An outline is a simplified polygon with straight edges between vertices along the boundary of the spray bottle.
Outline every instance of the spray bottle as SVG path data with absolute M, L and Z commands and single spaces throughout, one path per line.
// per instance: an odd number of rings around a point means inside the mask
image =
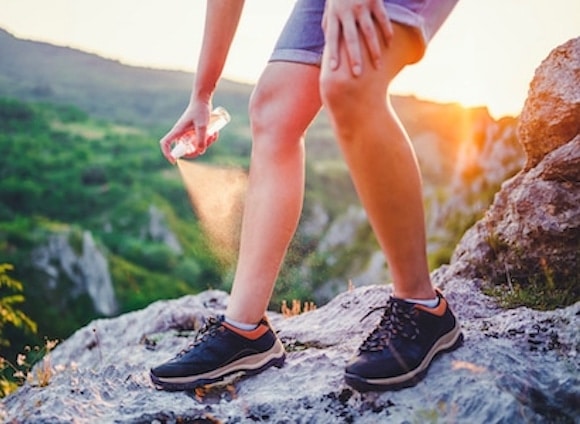
M 196 135 L 194 130 L 189 130 L 182 135 L 176 140 L 175 145 L 171 151 L 171 156 L 175 159 L 195 154 L 196 148 L 192 143 L 195 139 Z M 207 136 L 212 136 L 222 129 L 232 119 L 225 108 L 221 107 L 216 107 L 211 113 L 209 122 L 206 132 Z

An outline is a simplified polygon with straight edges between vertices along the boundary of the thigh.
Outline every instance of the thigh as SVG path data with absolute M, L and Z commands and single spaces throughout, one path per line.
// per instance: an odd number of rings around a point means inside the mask
M 413 63 L 422 52 L 421 45 L 415 32 L 410 27 L 393 22 L 393 28 L 394 34 L 389 45 L 382 44 L 381 62 L 380 66 L 376 66 L 370 56 L 368 49 L 362 47 L 362 74 L 356 77 L 353 76 L 345 43 L 341 42 L 339 46 L 340 66 L 336 69 L 331 69 L 328 55 L 324 53 L 321 68 L 321 77 L 320 81 L 322 92 L 326 103 L 332 98 L 335 106 L 355 102 L 358 109 L 373 108 L 385 103 L 385 99 L 391 82 L 407 64 Z

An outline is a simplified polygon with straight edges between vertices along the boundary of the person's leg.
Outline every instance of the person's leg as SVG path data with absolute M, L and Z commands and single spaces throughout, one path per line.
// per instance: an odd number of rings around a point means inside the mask
M 390 83 L 405 65 L 414 61 L 421 55 L 422 49 L 417 34 L 407 27 L 394 23 L 394 35 L 389 47 L 383 46 L 382 66 L 378 69 L 373 67 L 367 55 L 362 76 L 354 78 L 346 66 L 332 72 L 323 58 L 321 81 L 322 96 L 361 201 L 367 212 L 369 220 L 387 260 L 394 284 L 395 295 L 404 298 L 434 298 L 435 294 L 430 281 L 427 264 L 425 242 L 425 229 L 421 180 L 414 152 L 407 135 L 400 123 L 387 98 Z
M 264 317 L 278 272 L 290 241 L 296 229 L 302 205 L 304 186 L 304 132 L 320 108 L 321 103 L 318 89 L 319 67 L 287 62 L 276 62 L 268 65 L 261 78 L 252 97 L 250 110 L 252 123 L 253 143 L 249 184 L 242 227 L 241 245 L 236 274 L 225 317 L 210 318 L 193 345 L 170 360 L 150 370 L 151 379 L 156 386 L 168 390 L 186 390 L 223 380 L 226 376 L 237 373 L 254 374 L 272 366 L 281 366 L 285 359 L 285 349 Z M 240 328 L 240 324 L 255 324 L 249 329 Z
M 257 323 L 263 317 L 271 296 L 273 287 L 289 244 L 296 230 L 302 207 L 304 191 L 304 132 L 319 110 L 321 105 L 318 86 L 319 68 L 315 66 L 285 62 L 273 62 L 268 65 L 253 94 L 250 105 L 250 113 L 253 142 L 248 191 L 245 204 L 238 263 L 226 314 L 227 318 L 244 323 Z
M 253 142 L 248 191 L 244 211 L 237 269 L 225 316 L 211 317 L 197 335 L 195 342 L 172 359 L 150 370 L 151 379 L 156 386 L 168 390 L 186 390 L 219 381 L 232 374 L 255 374 L 273 366 L 281 366 L 285 359 L 284 347 L 264 316 L 283 260 L 298 223 L 304 195 L 304 133 L 321 107 L 319 88 L 320 62 L 325 39 L 320 24 L 324 8 L 324 0 L 297 0 L 271 56 L 270 61 L 253 92 L 250 109 Z
M 323 103 L 328 109 L 334 129 L 348 165 L 360 199 L 367 211 L 371 225 L 386 256 L 394 281 L 394 295 L 386 302 L 382 319 L 361 345 L 356 355 L 350 360 L 345 369 L 345 382 L 359 391 L 392 389 L 414 385 L 426 372 L 436 354 L 459 346 L 462 339 L 460 327 L 444 297 L 433 289 L 427 267 L 421 180 L 414 153 L 407 136 L 390 105 L 387 97 L 390 82 L 405 65 L 416 60 L 422 52 L 416 33 L 407 27 L 394 23 L 394 35 L 389 46 L 383 46 L 382 67 L 374 69 L 368 56 L 364 59 L 362 77 L 354 78 L 346 67 L 337 71 L 331 71 L 325 58 L 322 65 L 321 88 Z M 433 304 L 428 306 L 404 299 L 431 300 Z M 345 53 L 342 48 L 343 61 Z

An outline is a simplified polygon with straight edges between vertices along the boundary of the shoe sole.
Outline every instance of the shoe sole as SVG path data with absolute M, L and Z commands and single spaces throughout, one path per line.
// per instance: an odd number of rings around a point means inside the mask
M 285 361 L 285 351 L 283 346 L 278 339 L 269 351 L 245 357 L 231 363 L 227 364 L 223 367 L 201 374 L 191 376 L 175 377 L 159 377 L 150 372 L 150 377 L 153 383 L 157 388 L 169 391 L 177 391 L 192 390 L 199 387 L 219 382 L 232 375 L 240 373 L 245 376 L 257 374 L 273 366 L 281 368 Z
M 458 324 L 455 328 L 440 338 L 428 353 L 418 367 L 404 374 L 398 376 L 387 378 L 368 379 L 354 374 L 345 373 L 345 382 L 351 387 L 360 392 L 375 391 L 398 390 L 404 388 L 411 387 L 415 385 L 424 378 L 431 363 L 438 354 L 455 350 L 463 343 L 463 335 Z

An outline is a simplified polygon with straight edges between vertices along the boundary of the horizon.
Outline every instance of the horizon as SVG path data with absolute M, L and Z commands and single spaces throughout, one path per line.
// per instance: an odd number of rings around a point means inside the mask
M 525 7 L 520 6 L 522 0 L 491 0 L 484 2 L 461 0 L 433 40 L 421 62 L 406 68 L 392 84 L 392 95 L 412 95 L 420 99 L 442 103 L 458 103 L 467 107 L 486 107 L 494 118 L 520 115 L 535 70 L 554 48 L 579 35 L 580 3 L 573 0 L 555 0 L 548 4 L 541 0 L 527 1 Z M 168 0 L 161 9 L 157 2 L 130 0 L 119 3 L 114 0 L 56 0 L 39 4 L 34 0 L 0 0 L 0 26 L 17 38 L 69 47 L 117 61 L 125 65 L 194 73 L 202 38 L 205 2 L 190 3 L 186 0 Z M 274 2 L 247 2 L 222 77 L 229 80 L 254 85 L 259 77 L 294 0 L 278 0 Z

